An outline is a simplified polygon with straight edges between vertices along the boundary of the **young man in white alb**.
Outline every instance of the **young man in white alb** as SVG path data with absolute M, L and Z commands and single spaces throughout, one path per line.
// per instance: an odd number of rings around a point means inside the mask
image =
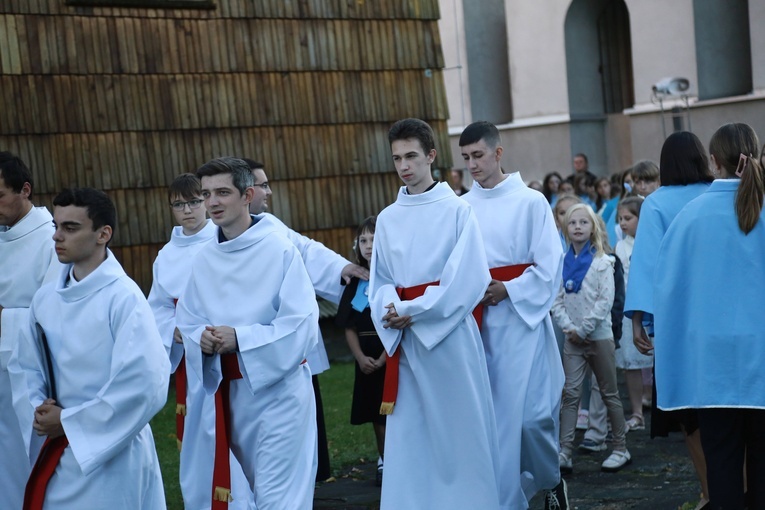
M 550 316 L 550 310 L 560 286 L 563 252 L 549 203 L 542 194 L 527 187 L 518 172 L 505 174 L 500 166 L 503 150 L 498 129 L 488 122 L 476 122 L 464 129 L 459 141 L 462 155 L 474 181 L 471 191 L 462 198 L 473 206 L 480 226 L 492 278 L 480 307 L 482 318 L 481 330 L 492 387 L 499 439 L 501 471 L 500 484 L 501 508 L 508 510 L 525 509 L 536 492 L 543 489 L 558 489 L 545 495 L 547 508 L 568 508 L 565 483 L 560 477 L 558 458 L 559 417 L 564 375 Z
M 472 312 L 482 299 L 490 278 L 478 224 L 470 206 L 455 195 L 447 183 L 436 184 L 431 175 L 431 165 L 436 156 L 433 131 L 425 122 L 417 119 L 405 119 L 394 124 L 388 135 L 396 171 L 404 183 L 395 202 L 380 213 L 377 220 L 370 283 L 370 304 L 373 321 L 388 354 L 383 409 L 387 414 L 385 473 L 383 479 L 381 509 L 419 508 L 495 510 L 499 508 L 496 458 L 498 447 L 491 392 L 483 346 Z

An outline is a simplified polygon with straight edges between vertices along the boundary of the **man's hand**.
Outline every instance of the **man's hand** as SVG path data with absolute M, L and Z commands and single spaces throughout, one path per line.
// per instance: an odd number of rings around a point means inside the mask
M 345 282 L 346 284 L 350 283 L 352 277 L 356 277 L 362 280 L 369 280 L 369 270 L 363 267 L 352 263 L 347 265 L 343 268 L 341 273 L 341 277 Z
M 235 352 L 238 347 L 237 337 L 234 328 L 227 326 L 218 326 L 216 327 L 210 327 L 214 338 L 214 351 L 219 354 L 225 354 Z
M 507 289 L 504 285 L 504 283 L 498 280 L 492 279 L 487 289 L 483 298 L 480 303 L 481 305 L 490 306 L 494 306 L 504 299 L 508 297 Z
M 62 408 L 56 405 L 56 401 L 49 398 L 35 409 L 33 427 L 38 436 L 47 436 L 52 439 L 64 435 L 64 430 L 60 418 Z
M 388 311 L 382 318 L 384 328 L 386 329 L 390 328 L 400 330 L 402 330 L 411 325 L 412 321 L 411 316 L 399 316 L 393 303 L 385 306 Z
M 215 353 L 216 338 L 213 334 L 214 328 L 208 325 L 202 333 L 200 340 L 200 346 L 203 353 L 207 355 L 211 355 Z
M 177 327 L 176 327 L 173 334 L 173 338 L 175 343 L 183 344 L 183 338 L 181 333 Z

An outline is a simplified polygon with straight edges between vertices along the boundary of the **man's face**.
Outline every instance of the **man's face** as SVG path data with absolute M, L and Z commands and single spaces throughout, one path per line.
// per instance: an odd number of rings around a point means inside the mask
M 266 173 L 263 169 L 256 169 L 252 171 L 255 181 L 255 190 L 254 197 L 249 207 L 250 213 L 257 215 L 262 213 L 268 210 L 268 201 L 272 194 Z
M 472 177 L 483 187 L 492 187 L 498 183 L 496 182 L 502 175 L 500 163 L 502 152 L 502 147 L 490 148 L 483 139 L 478 142 L 461 147 L 461 154 Z M 491 186 L 485 185 L 491 183 Z
M 28 183 L 25 184 L 20 193 L 16 193 L 13 189 L 7 186 L 1 174 L 0 175 L 0 225 L 10 227 L 20 220 L 28 210 L 26 206 L 31 189 Z
M 111 237 L 111 227 L 104 226 L 94 230 L 92 221 L 88 216 L 86 207 L 71 206 L 55 206 L 54 211 L 54 219 L 55 231 L 53 237 L 55 244 L 55 250 L 59 261 L 64 264 L 71 263 L 75 264 L 83 262 L 101 254 L 104 245 Z
M 417 139 L 407 139 L 405 140 L 397 140 L 391 143 L 392 156 L 398 175 L 407 187 L 414 188 L 430 177 L 430 166 L 436 155 L 436 150 L 432 150 L 426 155 L 420 143 Z
M 179 195 L 174 195 L 171 201 L 173 215 L 176 223 L 182 227 L 185 233 L 190 234 L 199 232 L 204 226 L 206 219 L 206 210 L 204 204 L 204 200 L 201 195 L 187 199 Z M 181 206 L 180 210 L 177 206 Z
M 581 156 L 576 156 L 573 160 L 573 166 L 575 171 L 578 172 L 583 172 L 587 171 L 588 167 L 588 165 L 585 159 Z
M 245 194 L 241 194 L 234 185 L 231 173 L 223 173 L 211 176 L 203 176 L 201 179 L 202 195 L 204 199 L 204 204 L 214 224 L 224 229 L 241 221 L 243 216 L 250 214 L 248 209 L 250 198 Z

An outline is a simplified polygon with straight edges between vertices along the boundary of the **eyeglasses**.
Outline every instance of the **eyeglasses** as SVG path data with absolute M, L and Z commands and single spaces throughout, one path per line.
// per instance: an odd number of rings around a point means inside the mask
M 265 182 L 256 184 L 254 184 L 255 187 L 259 187 L 263 189 L 263 190 L 267 190 L 271 189 L 268 181 Z
M 177 211 L 182 211 L 188 205 L 190 209 L 198 209 L 202 204 L 204 200 L 198 199 L 194 199 L 187 201 L 178 201 L 171 203 L 172 208 Z

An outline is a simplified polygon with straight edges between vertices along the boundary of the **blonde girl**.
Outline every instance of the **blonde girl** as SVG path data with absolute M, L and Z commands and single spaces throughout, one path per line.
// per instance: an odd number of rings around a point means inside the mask
M 596 377 L 612 428 L 613 436 L 613 451 L 601 465 L 601 469 L 606 472 L 616 472 L 630 462 L 631 458 L 626 446 L 625 420 L 617 386 L 614 354 L 615 348 L 611 324 L 611 310 L 614 299 L 614 260 L 609 254 L 610 250 L 603 220 L 587 204 L 576 204 L 567 211 L 564 222 L 564 235 L 570 247 L 564 259 L 563 278 L 562 286 L 552 308 L 553 317 L 566 335 L 563 360 L 566 378 L 561 413 L 560 445 L 559 464 L 562 473 L 570 473 L 573 467 L 572 456 L 578 405 L 581 397 L 581 388 L 588 364 Z

